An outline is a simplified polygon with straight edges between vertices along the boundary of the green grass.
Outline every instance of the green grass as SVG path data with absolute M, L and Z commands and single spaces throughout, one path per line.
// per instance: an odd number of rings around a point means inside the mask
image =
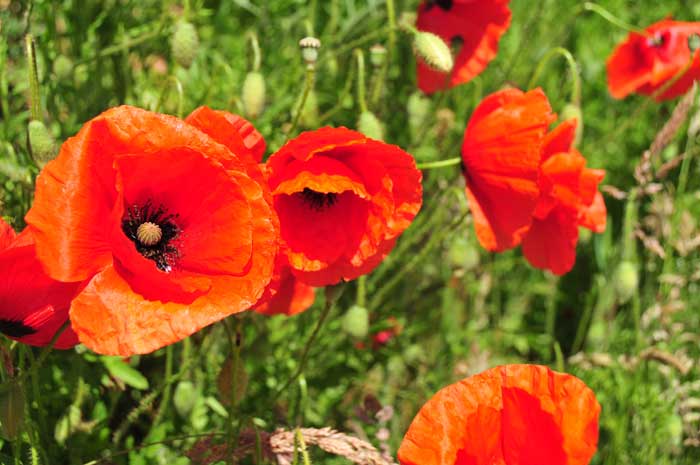
M 238 408 L 237 425 L 269 431 L 298 424 L 364 434 L 377 446 L 378 424 L 366 421 L 365 406 L 376 402 L 396 412 L 386 425 L 393 454 L 417 409 L 440 387 L 500 363 L 543 363 L 576 374 L 594 390 L 602 407 L 599 451 L 592 463 L 610 465 L 699 464 L 700 417 L 699 346 L 698 248 L 688 248 L 698 233 L 700 174 L 695 158 L 687 157 L 688 185 L 679 192 L 680 168 L 671 169 L 656 192 L 630 203 L 605 196 L 609 212 L 607 233 L 580 240 L 575 270 L 559 279 L 529 267 L 519 251 L 490 255 L 477 245 L 469 218 L 451 225 L 468 212 L 461 177 L 456 167 L 426 171 L 424 206 L 414 225 L 403 235 L 391 256 L 366 281 L 372 333 L 389 327 L 394 317 L 403 330 L 384 347 L 360 349 L 341 329 L 341 316 L 356 300 L 356 284 L 350 282 L 313 348 L 304 375 L 274 402 L 273 395 L 297 367 L 298 356 L 322 309 L 321 291 L 314 308 L 292 319 L 246 315 L 242 325 L 242 355 L 248 386 Z M 313 31 L 323 42 L 315 92 L 320 115 L 340 105 L 330 120 L 303 116 L 303 127 L 331 124 L 355 127 L 359 112 L 354 85 L 344 97 L 345 82 L 353 63 L 348 43 L 387 26 L 384 0 L 191 1 L 190 19 L 197 27 L 201 44 L 190 70 L 173 63 L 168 38 L 183 9 L 179 3 L 135 0 L 35 1 L 28 16 L 25 2 L 0 1 L 0 197 L 3 215 L 19 229 L 32 198 L 31 179 L 36 173 L 26 145 L 28 74 L 23 45 L 25 31 L 35 35 L 44 121 L 59 142 L 74 134 L 84 122 L 111 106 L 125 103 L 151 109 L 176 114 L 179 104 L 172 77 L 182 84 L 182 109 L 185 115 L 200 105 L 241 113 L 241 88 L 250 62 L 245 33 L 255 31 L 259 39 L 267 93 L 267 108 L 254 122 L 268 142 L 268 154 L 283 144 L 305 77 L 297 40 Z M 83 350 L 55 352 L 26 385 L 26 428 L 16 441 L 0 440 L 0 463 L 28 463 L 32 446 L 42 463 L 82 464 L 104 457 L 118 464 L 190 464 L 183 454 L 196 439 L 168 439 L 226 430 L 226 417 L 216 379 L 230 351 L 225 327 L 219 323 L 168 349 L 117 364 Z M 409 149 L 420 162 L 458 157 L 462 133 L 479 98 L 506 85 L 526 88 L 541 57 L 554 47 L 564 47 L 574 55 L 580 70 L 585 131 L 581 149 L 591 167 L 607 169 L 606 183 L 628 193 L 635 187 L 634 168 L 670 115 L 676 102 L 657 104 L 637 95 L 617 102 L 606 92 L 605 59 L 626 33 L 571 0 L 512 1 L 513 24 L 501 42 L 498 57 L 477 80 L 447 92 L 439 108 L 434 96 L 424 138 L 412 131 L 405 105 L 416 89 L 410 39 L 400 32 L 382 97 L 371 108 L 386 126 L 386 140 Z M 700 2 L 606 0 L 604 6 L 625 22 L 645 26 L 670 14 L 679 19 L 700 20 Z M 538 80 L 559 113 L 568 102 L 571 83 L 565 60 L 555 57 Z M 651 162 L 655 169 L 697 143 L 698 99 L 689 112 L 696 126 L 684 123 L 670 144 Z M 628 303 L 620 303 L 615 294 L 615 271 L 624 257 L 635 262 L 641 284 Z M 4 340 L 0 343 L 18 367 L 27 367 L 40 353 Z M 664 260 L 632 236 L 638 224 L 667 251 Z M 656 359 L 650 347 L 681 361 L 681 368 Z M 397 12 L 414 11 L 418 2 L 396 0 Z M 315 463 L 343 463 L 314 451 Z M 60 71 L 55 63 L 67 57 L 74 67 Z M 164 376 L 168 355 L 175 362 L 172 376 Z M 357 45 L 366 51 L 380 37 Z M 368 83 L 374 74 L 368 63 Z

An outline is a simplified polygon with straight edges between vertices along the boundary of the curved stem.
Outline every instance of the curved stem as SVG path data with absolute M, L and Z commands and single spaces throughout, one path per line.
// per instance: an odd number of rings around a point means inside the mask
M 29 96 L 29 104 L 31 116 L 31 120 L 41 121 L 41 106 L 39 85 L 35 45 L 33 37 L 30 33 L 25 36 L 25 43 L 27 58 L 30 91 Z
M 285 143 L 289 140 L 290 136 L 295 132 L 309 95 L 314 86 L 315 74 L 315 65 L 308 64 L 306 70 L 305 81 L 304 86 L 299 103 L 296 110 L 292 124 L 286 138 Z
M 332 56 L 337 57 L 373 39 L 385 36 L 387 34 L 387 30 L 383 29 L 378 29 L 370 32 L 354 40 L 349 42 L 335 50 L 329 51 L 328 53 L 324 53 L 324 56 L 319 58 L 318 63 L 322 63 L 326 59 Z
M 439 161 L 422 163 L 421 164 L 417 164 L 417 168 L 421 170 L 440 168 L 458 165 L 462 162 L 462 157 L 455 157 L 448 159 Z
M 593 2 L 585 2 L 583 5 L 583 11 L 589 11 L 594 12 L 612 24 L 627 31 L 632 32 L 638 33 L 643 35 L 647 35 L 647 32 L 643 29 L 639 27 L 632 25 L 621 20 L 615 16 L 610 12 L 601 6 Z
M 253 59 L 251 69 L 254 72 L 258 72 L 260 68 L 261 64 L 261 53 L 258 39 L 257 34 L 253 31 L 248 31 L 246 35 L 246 39 L 250 46 L 252 53 Z
M 329 118 L 330 118 L 340 111 L 342 109 L 344 100 L 350 95 L 352 87 L 352 83 L 354 79 L 355 75 L 355 67 L 350 67 L 349 71 L 347 75 L 345 83 L 337 102 L 333 107 L 319 117 L 319 123 L 321 123 Z
M 559 55 L 563 57 L 566 61 L 572 78 L 572 89 L 571 102 L 576 105 L 580 105 L 581 99 L 581 81 L 578 66 L 572 54 L 566 49 L 562 47 L 555 47 L 546 53 L 539 62 L 533 75 L 528 84 L 528 89 L 532 89 L 544 70 L 545 67 L 554 56 Z
M 357 90 L 358 104 L 362 113 L 367 112 L 367 105 L 365 93 L 365 65 L 364 54 L 361 49 L 355 49 L 354 54 L 357 64 Z

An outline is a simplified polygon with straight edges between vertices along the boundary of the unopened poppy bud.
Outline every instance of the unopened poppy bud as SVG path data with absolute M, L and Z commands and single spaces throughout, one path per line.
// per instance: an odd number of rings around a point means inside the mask
M 59 80 L 65 80 L 71 77 L 73 69 L 73 64 L 72 60 L 64 55 L 60 55 L 53 61 L 53 71 L 56 76 Z
M 342 321 L 342 328 L 344 332 L 357 339 L 362 339 L 367 336 L 369 329 L 369 312 L 365 307 L 354 305 L 344 314 Z
M 242 100 L 246 116 L 253 119 L 257 118 L 262 113 L 265 102 L 266 90 L 264 76 L 259 72 L 249 72 L 245 78 L 242 89 Z
M 225 363 L 220 372 L 218 377 L 217 384 L 221 400 L 223 404 L 229 405 L 231 401 L 232 385 L 233 381 L 232 372 L 233 360 L 229 358 Z M 236 381 L 234 403 L 237 404 L 242 400 L 246 392 L 249 378 L 245 369 L 243 360 L 239 359 L 237 365 L 234 376 Z
M 24 419 L 25 401 L 24 391 L 19 383 L 13 382 L 6 389 L 0 393 L 0 433 L 2 437 L 8 440 L 13 440 L 17 438 L 22 428 Z
M 184 20 L 180 20 L 175 25 L 174 31 L 171 40 L 171 51 L 175 62 L 185 68 L 189 68 L 193 62 L 196 56 L 199 44 L 199 40 L 196 28 L 192 23 Z
M 637 291 L 638 290 L 639 278 L 637 267 L 635 264 L 629 261 L 623 261 L 618 266 L 614 275 L 614 284 L 617 297 L 619 303 L 623 304 L 630 300 Z
M 429 67 L 439 72 L 448 73 L 452 70 L 454 63 L 451 51 L 449 47 L 442 38 L 433 33 L 422 31 L 417 31 L 414 36 L 414 53 Z
M 183 418 L 187 418 L 194 407 L 197 397 L 197 392 L 195 386 L 191 381 L 186 380 L 178 383 L 177 387 L 175 389 L 173 397 L 173 403 L 178 414 Z
M 357 128 L 359 132 L 372 139 L 379 140 L 383 140 L 384 134 L 382 124 L 376 116 L 371 111 L 365 111 L 360 114 L 357 125 Z
M 582 112 L 580 106 L 570 103 L 563 108 L 561 113 L 561 117 L 562 121 L 570 120 L 571 119 L 575 119 L 577 122 L 575 137 L 574 142 L 574 147 L 577 147 L 580 143 L 583 136 L 584 124 Z
M 56 156 L 56 149 L 54 140 L 48 129 L 43 122 L 36 120 L 31 120 L 28 125 L 27 129 L 29 150 L 36 163 L 41 167 Z
M 370 61 L 372 65 L 376 68 L 383 66 L 386 60 L 387 53 L 387 49 L 383 45 L 379 44 L 375 44 L 370 47 Z
M 299 45 L 302 51 L 302 56 L 304 60 L 307 64 L 311 65 L 315 64 L 318 58 L 318 51 L 321 46 L 321 41 L 314 37 L 305 37 L 299 41 Z
M 415 92 L 408 98 L 407 105 L 407 109 L 409 121 L 409 128 L 413 137 L 414 137 L 418 134 L 425 123 L 430 112 L 431 107 L 430 100 L 424 96 L 422 92 Z

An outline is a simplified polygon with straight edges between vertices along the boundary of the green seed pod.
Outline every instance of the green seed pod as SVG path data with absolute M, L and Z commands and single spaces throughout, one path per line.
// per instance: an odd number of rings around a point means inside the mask
M 354 305 L 344 314 L 341 324 L 343 331 L 344 331 L 351 336 L 357 339 L 362 339 L 367 336 L 369 329 L 369 314 L 367 309 L 360 306 Z
M 193 382 L 185 380 L 178 383 L 178 384 L 174 391 L 173 398 L 173 403 L 178 414 L 183 418 L 187 418 L 193 409 L 198 397 L 198 394 Z
M 73 64 L 72 60 L 64 55 L 60 55 L 53 61 L 53 71 L 56 76 L 59 80 L 65 80 L 69 79 L 72 75 L 73 69 Z
M 426 65 L 435 70 L 444 73 L 448 73 L 452 70 L 454 63 L 451 51 L 448 45 L 438 36 L 432 33 L 424 31 L 418 31 L 414 37 L 414 52 Z
M 372 139 L 379 140 L 383 140 L 384 132 L 382 124 L 378 118 L 370 111 L 366 111 L 361 113 L 357 123 L 357 130 Z
M 638 290 L 639 278 L 637 266 L 633 263 L 629 261 L 623 261 L 618 266 L 614 275 L 614 283 L 617 299 L 620 304 L 623 304 L 630 300 L 637 291 Z
M 242 89 L 242 102 L 246 116 L 252 119 L 256 119 L 263 111 L 265 103 L 266 90 L 264 76 L 258 72 L 249 72 L 245 78 Z
M 197 53 L 199 42 L 197 31 L 193 24 L 184 20 L 180 20 L 175 25 L 173 34 L 171 38 L 171 51 L 175 62 L 185 68 L 189 68 L 193 62 Z
M 383 45 L 379 44 L 374 44 L 369 48 L 370 54 L 370 61 L 373 67 L 378 68 L 384 65 L 387 55 L 387 49 Z
M 423 126 L 426 122 L 431 109 L 431 103 L 429 99 L 424 96 L 422 92 L 415 92 L 408 97 L 407 105 L 407 109 L 409 120 L 409 128 L 411 133 L 411 137 L 415 138 Z
M 38 166 L 42 167 L 56 156 L 56 149 L 53 137 L 42 121 L 35 120 L 31 120 L 28 125 L 27 130 L 29 150 Z
M 318 55 L 321 44 L 320 40 L 314 37 L 305 37 L 299 41 L 299 45 L 301 49 L 302 53 L 302 57 L 306 63 L 310 65 L 314 65 L 318 59 Z
M 571 119 L 575 119 L 577 123 L 575 138 L 574 143 L 574 147 L 577 147 L 580 143 L 583 137 L 584 125 L 583 115 L 580 106 L 570 103 L 563 108 L 561 115 L 561 120 L 564 121 Z
M 25 401 L 24 391 L 20 383 L 12 382 L 8 387 L 6 391 L 0 393 L 0 433 L 2 437 L 8 440 L 13 440 L 17 438 L 22 429 L 24 419 Z

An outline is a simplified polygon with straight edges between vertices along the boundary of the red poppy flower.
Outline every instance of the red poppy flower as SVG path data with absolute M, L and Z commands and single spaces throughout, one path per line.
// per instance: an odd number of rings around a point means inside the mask
M 408 227 L 419 210 L 422 202 L 421 174 L 411 156 L 396 146 L 367 138 L 360 133 L 344 128 L 326 128 L 304 133 L 286 144 L 267 161 L 269 183 L 274 195 L 274 205 L 280 220 L 280 233 L 286 254 L 293 273 L 305 283 L 315 286 L 333 285 L 342 279 L 350 280 L 369 272 L 379 264 L 392 248 L 397 237 Z
M 51 277 L 65 282 L 92 279 L 71 304 L 70 320 L 82 343 L 99 353 L 124 355 L 146 353 L 179 340 L 228 315 L 249 309 L 257 302 L 271 278 L 278 245 L 277 219 L 270 205 L 271 197 L 258 166 L 236 142 L 233 125 L 222 124 L 221 114 L 200 108 L 188 122 L 124 105 L 105 112 L 84 125 L 78 134 L 64 143 L 57 159 L 49 163 L 38 177 L 34 205 L 25 218 L 36 240 L 37 254 Z
M 543 144 L 539 183 L 541 192 L 537 206 L 533 214 L 533 221 L 522 242 L 523 252 L 528 261 L 537 268 L 548 269 L 559 275 L 567 273 L 574 265 L 579 226 L 586 227 L 597 233 L 603 232 L 606 226 L 606 210 L 602 195 L 597 189 L 605 174 L 604 170 L 586 169 L 586 160 L 573 146 L 576 129 L 576 120 L 568 120 L 561 124 L 547 136 Z
M 593 392 L 579 379 L 567 374 L 554 372 L 545 366 L 527 365 L 506 365 L 491 369 L 446 387 L 433 396 L 421 409 L 411 424 L 398 451 L 399 462 L 404 465 L 587 465 L 597 449 L 599 405 Z
M 477 237 L 481 245 L 488 250 L 498 252 L 517 246 L 530 226 L 540 191 L 538 184 L 541 149 L 549 124 L 555 119 L 546 96 L 539 88 L 525 93 L 517 89 L 506 89 L 487 96 L 475 110 L 466 128 L 462 150 L 465 177 L 467 182 L 466 193 L 473 216 Z
M 632 93 L 651 95 L 666 85 L 673 79 L 678 79 L 656 98 L 657 102 L 674 98 L 687 92 L 694 81 L 700 79 L 700 49 L 691 52 L 689 41 L 693 35 L 700 35 L 700 22 L 680 22 L 666 19 L 653 24 L 644 30 L 646 34 L 631 32 L 623 43 L 619 44 L 607 61 L 608 87 L 613 98 L 621 99 Z
M 500 38 L 510 25 L 511 13 L 508 7 L 509 0 L 426 0 L 419 7 L 416 27 L 420 30 L 431 32 L 439 36 L 449 44 L 458 41 L 461 45 L 450 77 L 432 69 L 419 60 L 417 64 L 418 82 L 419 88 L 428 94 L 444 88 L 447 84 L 451 87 L 468 82 L 481 73 L 496 55 Z
M 278 256 L 278 263 L 271 282 L 262 298 L 260 303 L 253 310 L 264 315 L 275 315 L 282 314 L 288 316 L 292 316 L 306 311 L 315 302 L 315 293 L 314 288 L 298 280 L 292 273 L 291 269 L 287 263 L 285 254 L 280 253 Z
M 68 319 L 68 311 L 72 298 L 78 293 L 81 283 L 64 283 L 56 281 L 47 276 L 36 256 L 34 244 L 30 232 L 26 230 L 17 237 L 9 225 L 0 218 L 0 285 L 0 333 L 10 338 L 29 345 L 38 346 L 48 345 L 56 333 Z M 78 343 L 77 337 L 71 328 L 66 328 L 59 337 L 54 347 L 60 349 L 69 349 Z

